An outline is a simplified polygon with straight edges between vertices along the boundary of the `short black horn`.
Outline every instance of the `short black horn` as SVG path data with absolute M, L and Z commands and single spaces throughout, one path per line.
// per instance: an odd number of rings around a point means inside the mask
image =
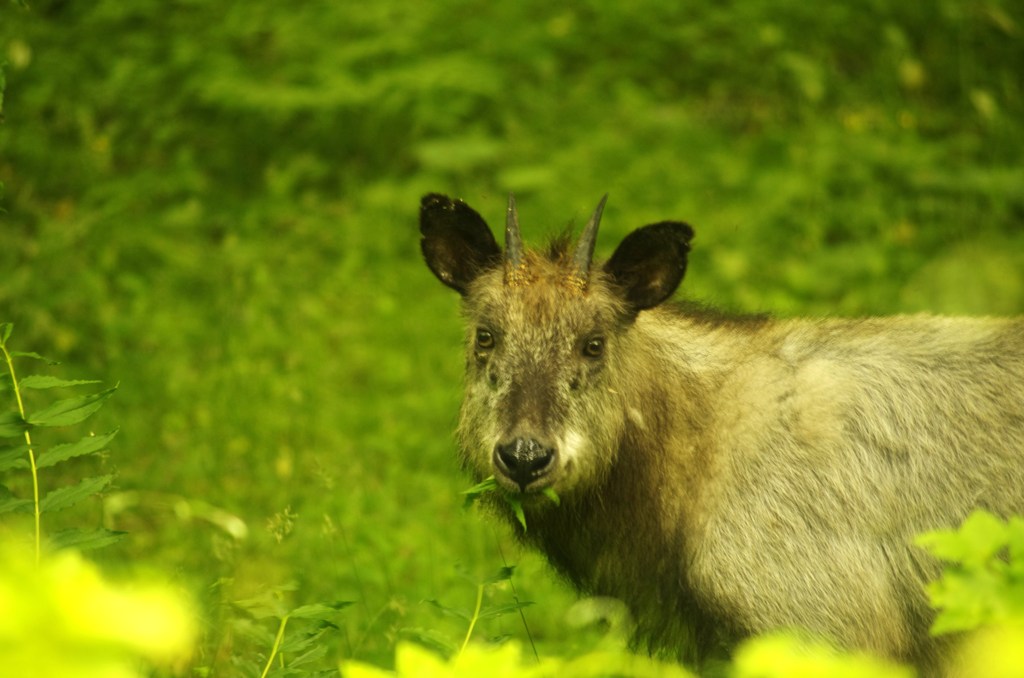
M 575 275 L 584 283 L 588 280 L 598 230 L 603 211 L 608 196 L 606 193 L 601 199 L 580 237 L 573 258 Z
M 506 282 L 513 278 L 522 265 L 523 261 L 523 248 L 514 196 L 510 193 L 507 210 L 505 234 L 506 245 L 505 250 Z

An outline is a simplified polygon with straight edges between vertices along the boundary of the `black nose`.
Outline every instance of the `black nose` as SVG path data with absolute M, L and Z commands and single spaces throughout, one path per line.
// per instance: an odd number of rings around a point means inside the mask
M 494 456 L 494 463 L 499 471 L 514 482 L 525 492 L 528 485 L 547 474 L 552 469 L 552 462 L 555 457 L 555 449 L 544 445 L 533 439 L 517 438 L 509 442 L 496 445 Z

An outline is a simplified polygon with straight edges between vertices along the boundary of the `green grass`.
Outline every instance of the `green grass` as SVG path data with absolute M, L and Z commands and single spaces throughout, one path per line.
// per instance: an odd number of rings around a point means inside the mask
M 525 237 L 534 242 L 586 217 L 600 194 L 611 192 L 597 253 L 605 255 L 633 227 L 665 218 L 689 220 L 698 235 L 683 295 L 734 309 L 793 315 L 909 312 L 1014 313 L 1024 312 L 1024 96 L 1016 64 L 1024 63 L 1024 16 L 1016 3 L 994 0 L 907 6 L 879 2 L 820 9 L 796 2 L 672 8 L 661 2 L 579 4 L 448 2 L 412 6 L 407 3 L 206 6 L 112 1 L 0 6 L 0 60 L 7 63 L 0 164 L 5 193 L 0 223 L 0 322 L 14 322 L 18 347 L 60 359 L 64 378 L 93 377 L 121 388 L 92 424 L 99 433 L 121 427 L 110 452 L 77 475 L 119 474 L 105 501 L 77 507 L 68 522 L 129 531 L 123 542 L 95 553 L 110 570 L 141 564 L 170 573 L 203 601 L 207 625 L 201 665 L 224 666 L 231 656 L 267 657 L 259 639 L 224 639 L 239 611 L 221 604 L 281 588 L 286 609 L 324 601 L 353 601 L 337 617 L 329 655 L 389 665 L 397 639 L 432 635 L 458 645 L 468 627 L 451 609 L 473 611 L 479 584 L 513 563 L 515 595 L 506 581 L 484 587 L 484 607 L 534 601 L 524 612 L 540 654 L 568 654 L 596 636 L 566 628 L 563 615 L 576 597 L 494 522 L 460 508 L 468 482 L 456 466 L 453 440 L 462 362 L 457 296 L 436 283 L 419 258 L 416 216 L 419 196 L 432 190 L 458 195 L 499 224 L 508 191 L 516 191 Z M 475 637 L 527 637 L 517 613 L 478 622 Z M 244 540 L 224 529 L 226 514 L 249 526 Z

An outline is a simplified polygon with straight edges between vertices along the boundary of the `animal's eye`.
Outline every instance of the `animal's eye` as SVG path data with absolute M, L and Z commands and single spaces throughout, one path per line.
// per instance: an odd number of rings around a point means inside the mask
M 598 358 L 602 356 L 605 348 L 605 341 L 603 337 L 592 337 L 585 342 L 583 346 L 583 355 L 589 358 Z
M 494 347 L 495 341 L 493 333 L 489 330 L 482 328 L 478 328 L 476 332 L 475 344 L 477 349 L 490 349 Z

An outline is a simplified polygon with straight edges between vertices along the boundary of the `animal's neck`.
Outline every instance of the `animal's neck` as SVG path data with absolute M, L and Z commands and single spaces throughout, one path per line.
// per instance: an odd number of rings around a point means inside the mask
M 618 364 L 614 378 L 622 425 L 613 450 L 600 451 L 616 461 L 601 483 L 578 495 L 565 496 L 561 507 L 550 507 L 531 520 L 525 539 L 541 549 L 556 568 L 587 594 L 614 597 L 629 603 L 638 626 L 638 637 L 658 646 L 697 646 L 704 654 L 731 634 L 721 620 L 715 620 L 690 590 L 687 566 L 706 481 L 714 473 L 710 439 L 714 413 L 709 406 L 713 394 L 736 364 L 749 355 L 751 343 L 730 338 L 714 324 L 696 323 L 678 315 L 662 316 L 641 314 L 625 340 L 629 345 L 620 347 L 629 360 Z
M 672 398 L 651 387 L 640 402 L 643 408 L 643 426 L 628 419 L 618 442 L 617 462 L 602 484 L 579 496 L 564 497 L 563 506 L 549 510 L 532 523 L 525 537 L 546 554 L 552 565 L 586 594 L 612 597 L 629 603 L 637 628 L 637 637 L 656 647 L 699 648 L 702 653 L 719 644 L 724 627 L 699 605 L 688 588 L 685 570 L 687 516 L 677 508 L 693 490 L 687 488 L 699 471 L 678 473 L 688 465 L 668 464 L 665 449 L 671 439 L 687 433 L 668 430 L 667 408 L 672 406 Z M 656 617 L 651 617 L 651 610 L 660 610 Z

